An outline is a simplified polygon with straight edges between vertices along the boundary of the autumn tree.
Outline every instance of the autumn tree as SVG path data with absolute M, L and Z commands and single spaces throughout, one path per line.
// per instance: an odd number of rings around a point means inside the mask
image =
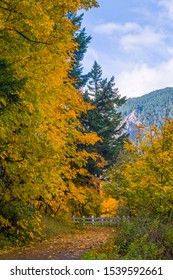
M 138 140 L 136 144 L 129 142 L 126 146 L 127 151 L 131 154 L 130 161 L 123 164 L 116 172 L 121 173 L 121 177 L 124 178 L 119 187 L 118 188 L 119 182 L 116 183 L 119 191 L 119 196 L 125 199 L 129 206 L 132 213 L 134 214 L 140 211 L 148 211 L 154 215 L 162 215 L 167 217 L 172 216 L 172 201 L 173 197 L 172 186 L 172 179 L 173 157 L 172 150 L 173 146 L 173 135 L 172 131 L 173 125 L 172 119 L 170 119 L 165 121 L 165 123 L 160 130 L 157 127 L 153 126 L 150 131 L 144 132 L 145 138 L 144 140 L 142 132 L 138 136 Z
M 39 149 L 40 145 L 38 139 L 34 136 L 32 128 L 32 123 L 30 119 L 31 109 L 26 102 L 23 102 L 22 95 L 27 79 L 24 78 L 20 80 L 15 77 L 15 70 L 11 64 L 3 59 L 0 62 L 0 131 L 1 129 L 0 142 L 1 146 L 0 153 L 0 231 L 1 229 L 0 244 L 2 233 L 6 236 L 12 235 L 14 240 L 17 236 L 18 232 L 20 232 L 20 238 L 23 239 L 25 231 L 25 237 L 29 238 L 39 234 L 38 219 L 38 215 L 36 218 L 30 203 L 34 197 L 33 184 L 37 185 L 33 175 L 33 168 L 36 168 L 34 158 L 35 160 L 34 150 Z M 26 223 L 31 228 L 26 230 Z M 40 156 L 39 151 L 36 157 Z M 31 217 L 34 219 L 31 222 Z M 35 189 L 35 196 L 37 191 Z
M 119 222 L 117 233 L 115 236 L 115 244 L 119 243 L 116 254 L 126 259 L 169 259 L 173 257 L 172 235 L 173 229 L 172 225 L 173 213 L 172 205 L 173 197 L 173 180 L 172 176 L 173 164 L 173 119 L 166 119 L 163 126 L 159 130 L 156 126 L 152 126 L 148 131 L 141 127 L 135 143 L 130 141 L 124 145 L 126 153 L 124 151 L 123 159 L 120 164 L 114 167 L 110 175 L 109 180 L 105 185 L 105 191 L 110 194 L 115 198 L 119 200 L 118 206 Z
M 95 133 L 83 133 L 81 129 L 80 115 L 91 107 L 83 101 L 78 90 L 74 88 L 74 80 L 68 76 L 73 67 L 72 62 L 78 45 L 73 36 L 78 28 L 66 15 L 70 12 L 74 13 L 80 9 L 87 9 L 97 5 L 96 1 L 56 1 L 9 0 L 1 2 L 0 8 L 1 16 L 0 26 L 1 30 L 0 40 L 1 44 L 1 60 L 6 60 L 14 69 L 14 81 L 22 81 L 27 77 L 25 87 L 18 92 L 13 89 L 10 94 L 11 101 L 18 97 L 22 102 L 12 104 L 1 117 L 1 128 L 3 140 L 6 144 L 6 148 L 1 155 L 1 171 L 4 166 L 10 182 L 7 192 L 3 189 L 1 196 L 1 200 L 20 200 L 21 204 L 39 208 L 41 204 L 46 205 L 55 213 L 60 210 L 68 212 L 68 201 L 72 198 L 77 200 L 81 197 L 75 184 L 74 179 L 78 173 L 83 173 L 88 159 L 91 155 L 85 150 L 78 151 L 77 146 L 80 142 L 86 145 L 93 145 L 98 139 Z M 27 220 L 18 220 L 18 229 L 20 234 L 20 227 L 25 231 Z M 5 106 L 5 100 L 1 97 L 1 107 Z M 0 181 L 4 189 L 4 182 Z

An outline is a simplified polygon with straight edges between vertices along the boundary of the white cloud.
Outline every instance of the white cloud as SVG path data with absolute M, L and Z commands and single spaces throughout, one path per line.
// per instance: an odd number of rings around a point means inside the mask
M 94 29 L 94 30 L 100 38 L 105 37 L 103 38 L 107 38 L 107 40 L 111 40 L 111 42 L 115 41 L 115 42 L 117 46 L 117 42 L 119 43 L 120 47 L 127 51 L 135 50 L 137 48 L 144 48 L 154 46 L 159 45 L 163 43 L 166 38 L 166 34 L 164 34 L 161 30 L 157 31 L 151 26 L 142 26 L 134 22 L 127 22 L 123 24 L 119 24 L 112 22 L 108 22 L 108 23 L 97 25 Z
M 125 33 L 137 31 L 141 29 L 141 27 L 136 23 L 131 22 L 127 22 L 123 24 L 117 24 L 113 22 L 107 22 L 109 23 L 101 24 L 97 25 L 94 29 L 95 32 L 100 33 L 104 35 L 111 35 L 116 32 L 120 32 Z
M 144 28 L 140 30 L 141 31 L 134 34 L 128 34 L 124 36 L 120 39 L 120 43 L 122 47 L 126 50 L 131 50 L 137 47 L 140 47 L 145 48 L 146 46 L 150 46 L 157 45 L 163 42 L 166 36 L 161 33 L 156 32 L 149 27 L 144 27 Z
M 168 16 L 170 20 L 173 20 L 173 0 L 159 0 L 158 2 L 160 6 L 164 7 L 166 12 L 166 16 Z
M 173 87 L 173 58 L 168 61 L 162 63 L 156 67 L 151 68 L 151 67 L 145 64 L 139 65 L 133 65 L 131 71 L 122 71 L 118 77 L 116 83 L 122 96 L 133 97 L 141 96 L 142 95 L 161 88 L 168 87 Z

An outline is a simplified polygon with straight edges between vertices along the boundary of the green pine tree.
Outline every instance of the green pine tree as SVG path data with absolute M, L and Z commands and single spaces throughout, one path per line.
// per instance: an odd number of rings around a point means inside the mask
M 77 26 L 78 27 L 78 31 L 73 35 L 75 41 L 78 45 L 78 47 L 76 51 L 74 52 L 73 61 L 73 67 L 71 71 L 70 72 L 70 76 L 75 79 L 75 83 L 74 86 L 78 89 L 79 89 L 85 86 L 89 78 L 89 73 L 87 74 L 83 74 L 83 67 L 82 62 L 85 54 L 87 50 L 88 44 L 89 44 L 91 40 L 91 36 L 87 36 L 85 28 L 81 28 L 83 17 L 84 14 L 78 15 L 76 14 L 78 13 L 69 13 L 68 16 L 68 18 L 72 21 L 73 25 Z
M 99 161 L 95 162 L 91 159 L 88 164 L 88 171 L 92 174 L 98 177 L 102 177 L 104 170 L 106 170 L 110 167 L 116 162 L 118 154 L 122 149 L 124 141 L 128 136 L 123 132 L 124 125 L 121 125 L 121 113 L 117 112 L 117 109 L 126 101 L 125 97 L 120 96 L 117 88 L 115 88 L 114 78 L 113 76 L 110 80 L 102 78 L 102 69 L 99 64 L 95 61 L 91 71 L 90 77 L 87 89 L 84 94 L 84 100 L 88 102 L 94 106 L 94 109 L 89 111 L 87 116 L 83 116 L 82 122 L 86 130 L 89 131 L 95 132 L 102 138 L 102 142 L 97 142 L 94 146 L 89 148 L 99 154 L 102 159 L 106 162 L 105 166 L 100 166 Z

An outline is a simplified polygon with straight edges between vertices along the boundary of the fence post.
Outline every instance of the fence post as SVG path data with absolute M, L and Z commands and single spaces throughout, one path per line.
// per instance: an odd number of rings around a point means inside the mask
M 75 224 L 75 220 L 76 220 L 74 215 L 73 214 L 72 219 L 74 224 Z
M 120 223 L 120 218 L 118 214 L 116 217 L 116 225 L 118 225 L 119 227 Z
M 101 215 L 101 225 L 104 225 L 104 219 Z
M 85 226 L 85 216 L 82 217 L 83 221 L 83 226 Z
M 92 225 L 94 225 L 94 216 L 91 216 Z

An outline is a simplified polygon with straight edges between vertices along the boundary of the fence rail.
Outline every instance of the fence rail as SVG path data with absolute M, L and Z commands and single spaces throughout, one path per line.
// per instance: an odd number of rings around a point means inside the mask
M 73 216 L 72 219 L 75 224 L 90 225 L 88 224 L 95 225 L 112 225 L 117 224 L 119 219 L 117 218 L 119 217 L 93 217 L 95 216 L 88 217 L 82 216 L 84 217 L 77 217 Z

